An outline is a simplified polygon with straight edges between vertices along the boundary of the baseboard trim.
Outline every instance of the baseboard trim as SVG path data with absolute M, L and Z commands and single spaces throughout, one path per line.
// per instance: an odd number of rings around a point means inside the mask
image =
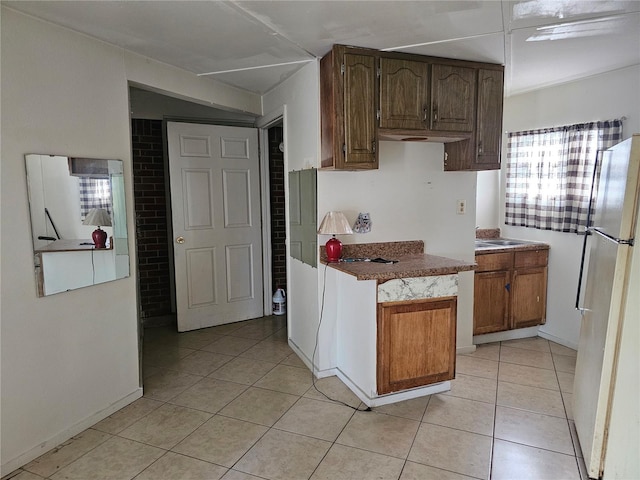
M 548 333 L 540 329 L 537 335 L 548 340 L 553 341 L 553 342 L 567 347 L 577 351 L 578 349 L 578 344 L 575 343 Z
M 346 374 L 337 368 L 337 377 L 368 407 L 376 407 L 429 395 L 451 390 L 451 381 L 446 381 L 426 386 L 378 396 L 372 392 L 373 396 L 370 395 L 357 386 Z
M 504 341 L 538 336 L 540 327 L 534 326 L 536 327 L 523 328 L 481 335 L 477 335 L 472 338 L 475 345 L 481 344 Z
M 287 341 L 289 345 L 311 372 L 312 371 L 318 379 L 322 378 L 336 375 L 337 369 L 334 367 L 322 370 L 318 370 L 317 368 L 312 368 L 312 362 L 302 351 L 295 343 L 290 337 Z
M 24 453 L 1 464 L 0 469 L 0 476 L 3 477 L 32 461 L 58 445 L 66 441 L 102 420 L 141 397 L 143 393 L 142 387 L 138 387 L 137 389 L 104 409 L 95 413 L 53 436 Z
M 458 347 L 456 349 L 456 354 L 461 355 L 470 354 L 476 351 L 476 345 L 470 345 L 472 346 Z

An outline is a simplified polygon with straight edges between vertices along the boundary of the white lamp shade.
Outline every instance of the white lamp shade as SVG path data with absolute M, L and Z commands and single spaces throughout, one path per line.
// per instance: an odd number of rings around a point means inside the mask
M 94 208 L 89 211 L 85 217 L 82 225 L 105 226 L 112 226 L 111 218 L 109 214 L 105 209 L 101 208 Z
M 324 217 L 318 230 L 318 234 L 329 234 L 333 235 L 340 234 L 353 234 L 353 232 L 348 221 L 343 213 L 338 211 L 329 211 Z

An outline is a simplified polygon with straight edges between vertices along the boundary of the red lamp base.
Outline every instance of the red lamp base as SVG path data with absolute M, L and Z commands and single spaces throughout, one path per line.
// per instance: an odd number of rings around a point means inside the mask
M 104 230 L 101 230 L 99 226 L 92 234 L 92 238 L 96 249 L 101 248 L 106 248 L 106 244 L 107 234 Z
M 342 244 L 335 236 L 328 240 L 325 246 L 326 248 L 327 258 L 328 262 L 339 262 L 342 252 Z

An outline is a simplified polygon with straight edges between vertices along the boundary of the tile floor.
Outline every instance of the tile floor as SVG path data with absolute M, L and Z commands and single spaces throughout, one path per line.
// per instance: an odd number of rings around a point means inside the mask
M 10 475 L 15 480 L 109 479 L 164 480 L 339 479 L 459 480 L 472 478 L 502 480 L 578 480 L 585 477 L 571 412 L 572 389 L 576 352 L 539 337 L 482 345 L 471 355 L 457 356 L 457 376 L 449 392 L 377 408 L 365 413 L 328 400 L 313 388 L 311 374 L 289 347 L 283 317 L 265 318 L 180 334 L 165 326 L 145 331 L 143 397 Z M 349 405 L 363 405 L 335 376 L 317 381 L 319 389 Z

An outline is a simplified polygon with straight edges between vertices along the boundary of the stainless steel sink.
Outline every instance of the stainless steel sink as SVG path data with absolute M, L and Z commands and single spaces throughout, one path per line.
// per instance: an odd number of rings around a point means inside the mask
M 479 239 L 475 241 L 475 246 L 480 248 L 487 247 L 505 246 L 509 246 L 524 245 L 532 243 L 524 240 L 502 239 Z

